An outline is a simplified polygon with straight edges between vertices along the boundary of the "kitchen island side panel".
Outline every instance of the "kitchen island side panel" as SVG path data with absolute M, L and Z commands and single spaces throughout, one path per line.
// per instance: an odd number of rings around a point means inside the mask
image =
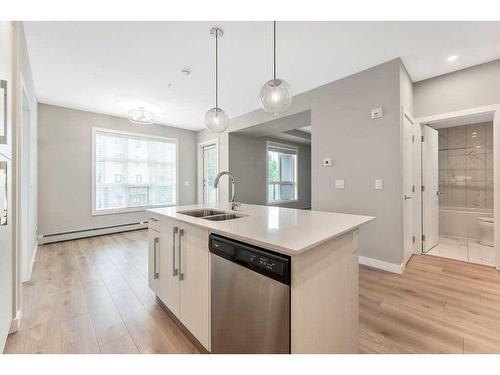
M 291 272 L 291 352 L 296 354 L 303 353 L 358 353 L 359 311 L 359 277 L 357 239 L 358 231 L 354 230 L 320 245 L 313 250 L 292 257 Z

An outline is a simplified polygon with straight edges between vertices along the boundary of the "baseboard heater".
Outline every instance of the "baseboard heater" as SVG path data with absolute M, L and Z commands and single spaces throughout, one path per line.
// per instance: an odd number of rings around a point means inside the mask
M 102 235 L 127 231 L 136 230 L 147 228 L 148 221 L 142 221 L 138 222 L 124 224 L 121 224 L 103 227 L 94 228 L 55 233 L 47 234 L 42 235 L 38 236 L 38 240 L 39 244 L 45 244 L 49 243 L 65 241 L 74 239 L 90 237 Z

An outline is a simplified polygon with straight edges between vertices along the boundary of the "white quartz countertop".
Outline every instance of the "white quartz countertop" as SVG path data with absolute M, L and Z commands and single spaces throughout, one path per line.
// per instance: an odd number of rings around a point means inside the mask
M 162 215 L 190 224 L 196 225 L 207 229 L 211 232 L 225 236 L 251 244 L 290 255 L 296 255 L 313 248 L 324 242 L 339 236 L 375 219 L 374 217 L 335 213 L 256 205 L 243 204 L 233 212 L 228 204 L 214 206 L 198 205 L 180 206 L 151 209 L 147 210 L 151 217 Z M 184 211 L 209 208 L 246 216 L 240 218 L 223 221 L 211 221 L 182 214 L 178 211 Z

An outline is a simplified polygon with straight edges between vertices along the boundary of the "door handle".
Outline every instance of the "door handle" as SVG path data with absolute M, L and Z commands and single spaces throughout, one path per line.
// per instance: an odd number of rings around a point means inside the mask
M 154 240 L 154 279 L 158 279 L 159 277 L 159 273 L 157 270 L 157 246 L 159 242 L 159 237 L 155 237 Z
M 176 260 L 175 251 L 176 253 L 176 235 L 178 232 L 179 228 L 176 226 L 174 227 L 173 228 L 173 244 L 172 248 L 173 260 L 173 274 L 174 278 L 176 275 L 177 277 L 178 271 L 175 266 Z
M 409 200 L 413 198 L 410 196 L 405 195 L 404 198 L 405 200 Z
M 437 195 L 439 196 L 443 194 L 443 192 L 439 190 L 436 192 L 436 196 Z
M 182 229 L 179 229 L 179 243 L 178 247 L 179 253 L 179 279 L 181 282 L 184 278 L 184 274 L 182 271 L 182 243 L 181 239 L 184 233 L 184 229 L 180 228 Z

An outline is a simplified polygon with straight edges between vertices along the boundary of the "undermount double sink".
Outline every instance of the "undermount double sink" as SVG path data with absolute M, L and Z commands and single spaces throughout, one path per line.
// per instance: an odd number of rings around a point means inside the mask
M 212 221 L 221 221 L 230 220 L 243 217 L 245 216 L 232 213 L 229 213 L 222 211 L 210 209 L 194 209 L 196 210 L 181 211 L 177 213 Z

